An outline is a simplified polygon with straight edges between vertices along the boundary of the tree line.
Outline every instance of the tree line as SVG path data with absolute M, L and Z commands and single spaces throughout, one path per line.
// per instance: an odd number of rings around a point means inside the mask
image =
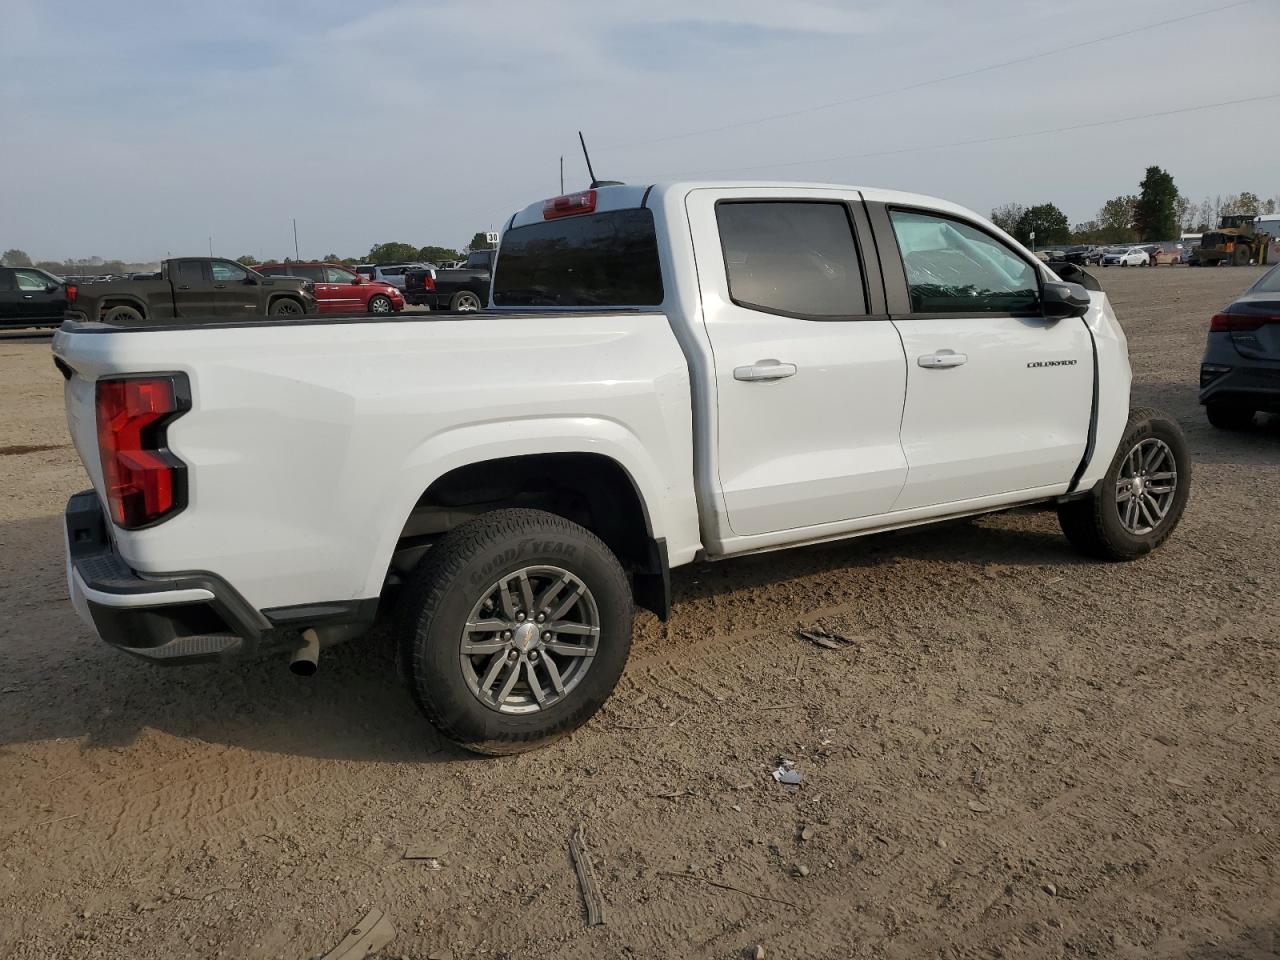
M 435 245 L 418 247 L 408 243 L 390 242 L 373 245 L 367 255 L 362 257 L 341 257 L 333 252 L 322 257 L 323 262 L 352 266 L 365 263 L 384 264 L 425 261 L 439 264 L 460 259 L 470 250 L 488 249 L 491 245 L 484 232 L 477 232 L 462 251 Z M 61 261 L 46 260 L 35 262 L 24 250 L 11 248 L 0 254 L 0 265 L 14 267 L 36 267 L 59 276 L 82 276 L 123 275 L 156 271 L 160 268 L 157 261 L 135 263 L 94 257 Z M 294 258 L 287 257 L 276 260 L 261 260 L 250 253 L 233 259 L 242 264 L 250 267 L 264 263 L 291 263 Z
M 1217 226 L 1222 215 L 1271 215 L 1280 210 L 1280 195 L 1263 200 L 1255 193 L 1246 191 L 1235 195 L 1207 197 L 1196 203 L 1178 191 L 1171 174 L 1158 166 L 1149 166 L 1138 186 L 1138 193 L 1122 195 L 1106 201 L 1092 219 L 1071 226 L 1066 215 L 1056 204 L 1049 202 L 1028 206 L 1018 203 L 1007 203 L 992 209 L 990 220 L 1021 242 L 1039 247 L 1064 244 L 1116 244 L 1175 240 L 1183 233 L 1203 233 Z

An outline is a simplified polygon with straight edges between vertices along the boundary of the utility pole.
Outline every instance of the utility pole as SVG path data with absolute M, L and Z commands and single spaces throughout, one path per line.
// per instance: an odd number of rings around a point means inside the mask
M 564 162 L 563 157 L 561 154 L 559 163 L 560 167 L 560 194 L 563 195 L 565 190 L 564 185 L 564 168 L 563 164 Z
M 296 218 L 293 218 L 292 222 L 295 246 L 295 260 L 300 260 L 300 255 L 298 251 L 298 244 L 297 231 Z
M 211 235 L 208 239 L 209 253 L 210 258 L 213 258 L 212 243 Z

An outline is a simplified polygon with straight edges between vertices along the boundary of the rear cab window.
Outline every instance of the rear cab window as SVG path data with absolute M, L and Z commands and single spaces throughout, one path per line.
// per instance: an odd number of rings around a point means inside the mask
M 563 307 L 654 307 L 663 303 L 664 291 L 653 212 L 645 208 L 629 208 L 585 215 L 565 217 L 511 228 L 504 236 L 494 265 L 493 304 L 500 307 L 558 306 Z

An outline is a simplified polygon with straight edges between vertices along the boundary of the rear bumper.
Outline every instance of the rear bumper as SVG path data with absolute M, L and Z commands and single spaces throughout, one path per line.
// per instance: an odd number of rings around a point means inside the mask
M 231 586 L 212 574 L 195 572 L 161 577 L 140 575 L 130 569 L 116 551 L 109 535 L 105 516 L 96 492 L 89 490 L 70 497 L 65 512 L 66 569 L 70 599 L 81 618 L 108 644 L 152 662 L 174 665 L 213 661 L 253 653 L 272 635 L 272 623 L 247 603 Z
M 1200 404 L 1217 403 L 1231 404 L 1267 412 L 1280 412 L 1280 362 L 1244 357 L 1229 344 L 1230 333 L 1212 333 L 1209 339 L 1210 343 L 1202 362 L 1199 400 Z

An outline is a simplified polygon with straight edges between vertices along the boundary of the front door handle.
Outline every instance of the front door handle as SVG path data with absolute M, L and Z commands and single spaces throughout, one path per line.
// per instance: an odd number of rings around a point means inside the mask
M 182 284 L 178 286 L 178 290 L 189 290 L 191 285 L 187 284 Z
M 783 379 L 795 375 L 798 369 L 795 364 L 781 362 L 775 359 L 764 359 L 750 365 L 735 367 L 733 374 L 736 381 L 770 381 Z
M 967 355 L 948 350 L 939 350 L 938 352 L 928 355 L 923 355 L 918 358 L 918 365 L 924 368 L 935 369 L 957 367 L 967 362 Z

